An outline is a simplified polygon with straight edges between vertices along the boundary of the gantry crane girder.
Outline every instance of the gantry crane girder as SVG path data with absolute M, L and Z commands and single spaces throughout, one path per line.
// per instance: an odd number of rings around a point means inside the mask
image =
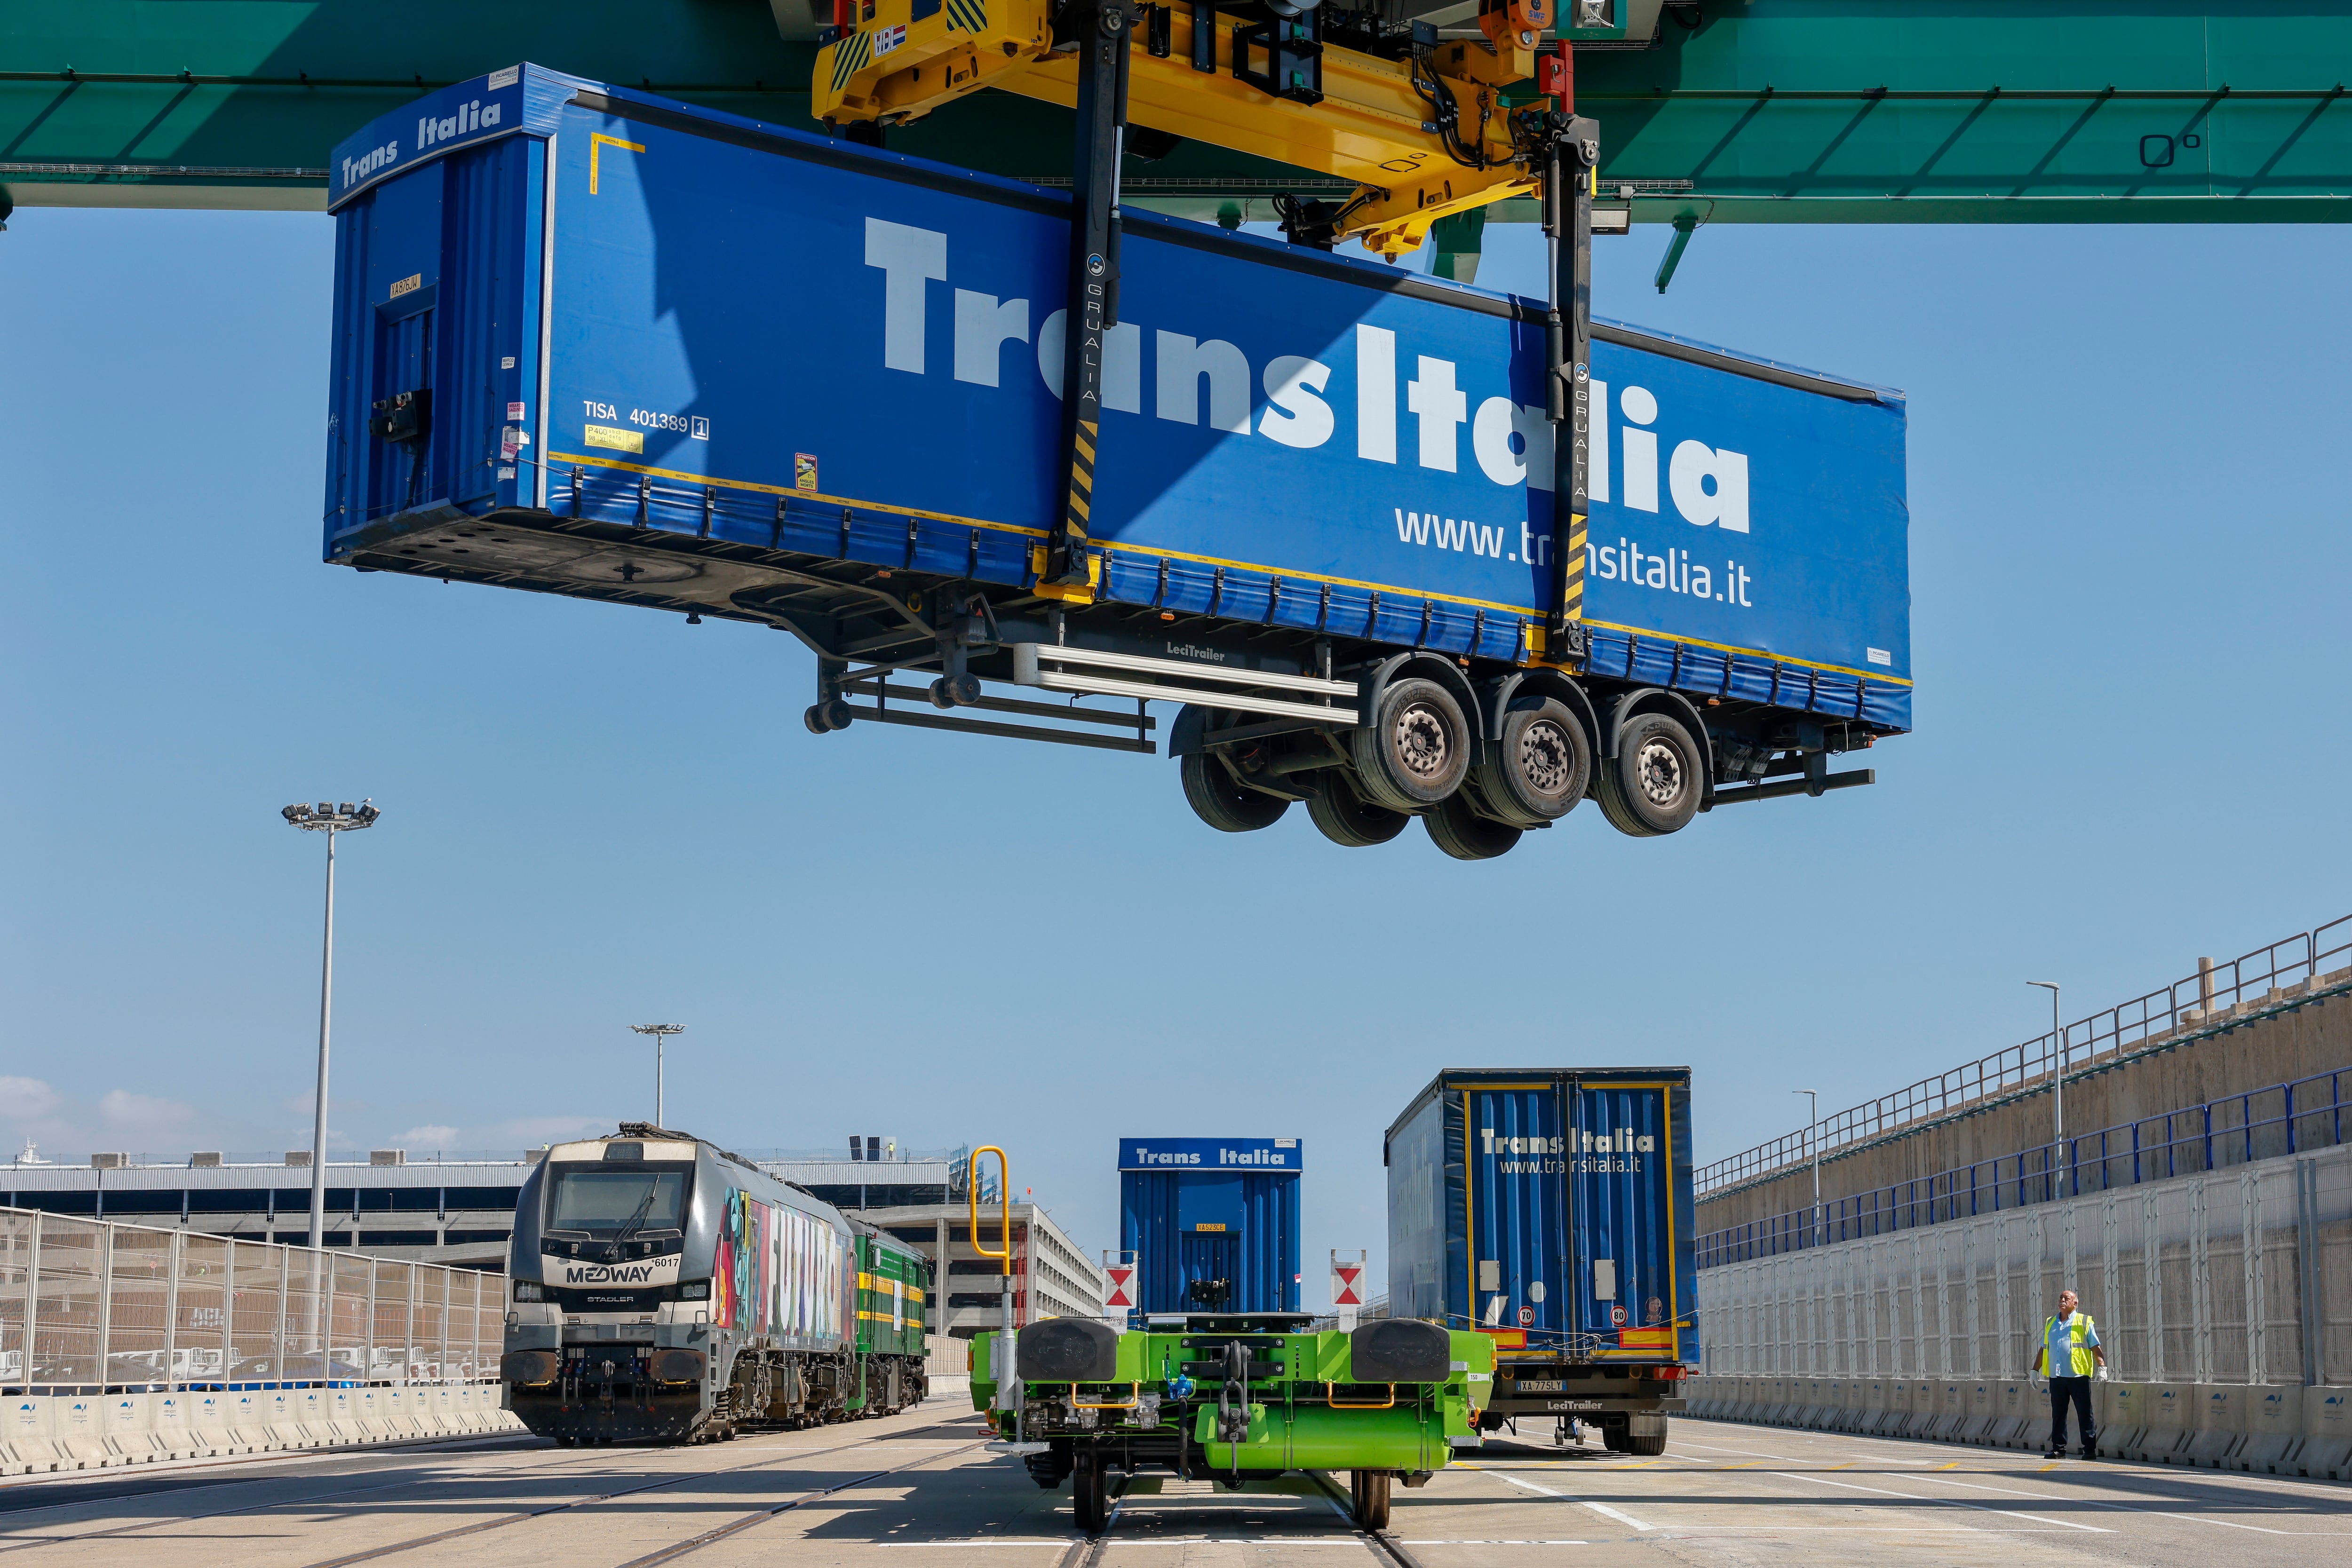
M 1606 193 L 1629 188 L 1636 222 L 2310 222 L 2352 217 L 2352 0 L 2190 0 L 2132 5 L 2085 0 L 1613 0 L 1620 37 L 1577 47 L 1577 110 L 1600 123 Z M 244 0 L 0 0 L 0 204 L 322 208 L 328 151 L 343 136 L 434 88 L 524 59 L 784 124 L 809 124 L 815 21 L 802 0 L 411 0 L 394 10 L 359 0 L 261 5 Z M 893 148 L 1015 178 L 1066 172 L 1068 117 L 1048 103 L 983 92 L 892 133 Z M 1326 189 L 1297 166 L 1190 141 L 1156 162 L 1129 162 L 1129 200 L 1207 200 Z M 1400 0 L 1390 14 L 1433 20 L 1448 35 L 1475 11 L 1475 0 Z

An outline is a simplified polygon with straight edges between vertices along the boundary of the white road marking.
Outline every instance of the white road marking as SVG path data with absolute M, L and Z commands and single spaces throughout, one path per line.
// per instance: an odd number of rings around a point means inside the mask
M 1512 1485 L 1549 1497 L 1578 1503 L 1638 1531 L 1651 1531 L 1659 1527 L 1642 1521 L 1618 1510 L 1594 1500 L 1572 1497 L 1501 1471 L 1492 1471 L 1496 1478 Z
M 1937 1499 L 1917 1494 L 1908 1494 L 1819 1477 L 1811 1477 L 1785 1472 L 1768 1472 L 1792 1480 L 1837 1487 L 1913 1500 L 1939 1502 L 2028 1520 L 2034 1522 L 2096 1533 L 2115 1533 L 2103 1528 L 1972 1503 L 1960 1500 Z

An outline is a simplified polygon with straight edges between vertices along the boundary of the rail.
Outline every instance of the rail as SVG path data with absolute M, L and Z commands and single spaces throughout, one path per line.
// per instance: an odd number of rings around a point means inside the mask
M 344 1249 L 322 1249 L 0 1207 L 0 1394 L 17 1396 L 455 1384 L 495 1379 L 502 1343 L 505 1277 L 501 1274 L 375 1258 Z
M 2221 963 L 2204 967 L 2180 980 L 2063 1027 L 2064 1061 L 2067 1076 L 2186 1028 L 2204 1027 L 2223 1015 L 2274 1001 L 2287 986 L 2352 976 L 2352 915 Z M 2026 1041 L 1822 1119 L 1815 1128 L 1801 1128 L 1701 1168 L 1696 1181 L 1701 1197 L 1784 1173 L 1821 1155 L 1867 1142 L 1919 1122 L 1978 1104 L 2049 1079 L 2058 1062 L 2062 1031 L 2047 1031 Z
M 2284 1082 L 2139 1119 L 2030 1149 L 1762 1218 L 1702 1235 L 1695 1245 L 1701 1270 L 2141 1185 L 2344 1144 L 2347 1112 L 2352 1112 L 2352 1068 Z

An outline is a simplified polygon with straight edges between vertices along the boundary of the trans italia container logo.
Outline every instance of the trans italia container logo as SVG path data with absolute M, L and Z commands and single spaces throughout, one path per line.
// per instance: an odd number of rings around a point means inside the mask
M 1353 387 L 1336 367 L 1299 354 L 1274 355 L 1257 366 L 1237 343 L 1158 329 L 1150 334 L 1152 416 L 1159 420 L 1307 451 L 1347 440 L 1342 423 L 1352 423 L 1355 457 L 1407 472 L 1453 475 L 1465 470 L 1464 435 L 1471 464 L 1497 487 L 1551 487 L 1553 433 L 1542 404 L 1519 404 L 1507 395 L 1474 396 L 1454 360 L 1402 350 L 1395 330 L 1361 322 L 1352 329 Z M 885 368 L 921 376 L 949 367 L 955 381 L 992 388 L 1003 387 L 1005 344 L 1034 350 L 1034 368 L 1051 395 L 1059 398 L 1067 312 L 1055 310 L 1033 325 L 1033 302 L 957 287 L 952 291 L 952 367 L 936 366 L 929 354 L 928 284 L 950 280 L 948 233 L 866 217 L 864 265 L 883 274 L 882 358 Z M 1661 514 L 1660 402 L 1645 387 L 1619 387 L 1613 440 L 1610 387 L 1595 380 L 1589 469 L 1591 499 L 1608 503 L 1614 488 L 1629 511 Z M 1664 465 L 1666 497 L 1686 525 L 1745 536 L 1750 533 L 1748 455 L 1686 438 L 1675 444 Z M 1550 543 L 1522 528 L 1449 517 L 1408 505 L 1392 508 L 1400 544 L 1542 565 Z M 1085 348 L 1099 357 L 1105 409 L 1141 416 L 1146 412 L 1145 330 L 1128 320 L 1097 332 Z M 1674 591 L 1744 605 L 1741 568 L 1730 561 L 1719 589 L 1707 566 L 1675 571 Z M 1639 560 L 1665 559 L 1596 543 L 1593 574 L 1635 580 Z
M 1574 1174 L 1638 1173 L 1643 1167 L 1640 1159 L 1625 1157 L 1655 1152 L 1655 1137 L 1638 1134 L 1629 1127 L 1599 1134 L 1584 1130 L 1572 1138 L 1558 1136 L 1497 1136 L 1492 1128 L 1482 1129 L 1483 1152 L 1488 1158 L 1498 1158 L 1498 1174 L 1561 1175 L 1572 1166 Z M 1573 1148 L 1577 1157 L 1571 1163 L 1559 1159 Z

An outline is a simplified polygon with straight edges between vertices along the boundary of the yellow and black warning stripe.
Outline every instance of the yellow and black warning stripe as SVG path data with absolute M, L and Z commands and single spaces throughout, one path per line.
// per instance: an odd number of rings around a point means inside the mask
M 979 0 L 949 0 L 946 8 L 951 26 L 976 35 L 984 31 L 987 26 L 987 16 L 984 5 Z
M 1583 588 L 1587 547 L 1587 516 L 1570 513 L 1562 588 L 1562 610 L 1564 621 L 1572 622 L 1581 621 Z
M 1073 543 L 1084 543 L 1089 537 L 1091 495 L 1098 428 L 1095 422 L 1080 421 L 1073 445 L 1070 482 L 1064 530 Z
M 834 47 L 835 55 L 832 85 L 835 93 L 842 91 L 852 76 L 870 61 L 872 45 L 870 34 L 861 31 L 845 35 Z

